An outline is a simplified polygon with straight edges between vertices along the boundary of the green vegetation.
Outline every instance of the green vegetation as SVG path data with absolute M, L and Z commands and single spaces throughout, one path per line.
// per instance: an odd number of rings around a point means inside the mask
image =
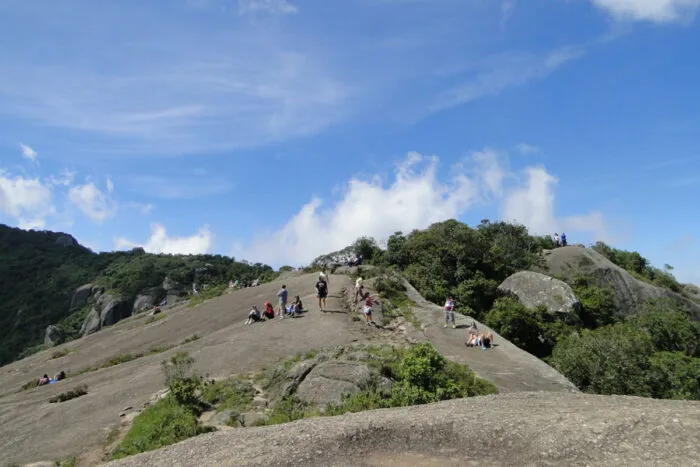
M 385 348 L 377 347 L 364 349 L 374 356 L 367 363 L 393 382 L 390 388 L 381 384 L 380 378 L 374 379 L 364 391 L 347 396 L 341 404 L 329 406 L 323 411 L 300 400 L 293 395 L 282 398 L 273 408 L 272 412 L 260 424 L 269 424 L 285 423 L 299 419 L 322 415 L 328 416 L 374 409 L 415 405 L 457 398 L 493 394 L 499 392 L 492 384 L 479 378 L 466 366 L 448 360 L 443 356 L 428 342 L 406 348 Z
M 573 313 L 552 315 L 542 308 L 528 309 L 512 298 L 502 296 L 496 287 L 513 272 L 542 268 L 542 251 L 554 247 L 551 238 L 530 236 L 524 227 L 500 222 L 483 221 L 475 228 L 452 220 L 434 224 L 424 231 L 414 231 L 407 235 L 398 232 L 390 237 L 383 251 L 372 238 L 361 238 L 344 250 L 317 258 L 315 264 L 319 266 L 362 252 L 366 264 L 380 267 L 374 271 L 361 271 L 362 276 L 379 275 L 378 288 L 387 305 L 389 318 L 398 314 L 403 307 L 395 302 L 403 297 L 401 288 L 382 278 L 392 276 L 388 271 L 400 272 L 425 298 L 441 305 L 447 295 L 455 297 L 458 312 L 477 318 L 520 347 L 551 363 L 584 391 L 608 394 L 626 394 L 665 398 L 700 398 L 698 394 L 698 349 L 700 345 L 698 325 L 685 310 L 669 300 L 648 301 L 628 318 L 622 318 L 615 306 L 613 291 L 599 286 L 593 279 L 582 274 L 568 281 L 581 303 L 580 309 Z M 682 294 L 684 290 L 672 275 L 672 267 L 654 268 L 639 253 L 615 249 L 603 243 L 598 243 L 592 248 L 639 279 Z M 579 266 L 583 272 L 591 263 L 584 258 Z M 364 396 L 357 396 L 359 406 L 368 403 Z
M 0 275 L 3 279 L 3 286 L 0 290 L 0 326 L 3 330 L 3 338 L 0 342 L 0 366 L 43 349 L 42 344 L 46 327 L 56 323 L 63 342 L 77 338 L 82 324 L 91 306 L 72 310 L 71 299 L 76 288 L 87 283 L 95 284 L 131 300 L 148 289 L 158 295 L 165 292 L 161 287 L 166 277 L 183 295 L 191 290 L 192 283 L 196 281 L 205 296 L 219 290 L 231 279 L 269 281 L 277 276 L 271 267 L 259 263 L 249 264 L 219 255 L 161 255 L 147 254 L 140 248 L 125 252 L 96 253 L 77 244 L 65 246 L 56 243 L 59 237 L 66 238 L 65 234 L 42 231 L 25 231 L 0 225 Z
M 131 455 L 156 449 L 213 430 L 201 425 L 198 420 L 204 406 L 198 395 L 204 383 L 202 378 L 193 373 L 194 360 L 186 352 L 178 352 L 162 363 L 166 383 L 170 389 L 170 394 L 147 409 L 136 417 L 128 433 L 112 454 L 112 459 L 118 459 Z
M 409 299 L 405 292 L 406 288 L 401 280 L 393 276 L 385 276 L 376 279 L 375 288 L 382 300 L 383 312 L 383 324 L 386 324 L 392 320 L 400 316 L 407 320 L 417 329 L 421 330 L 421 324 L 411 309 L 416 303 Z
M 209 299 L 218 297 L 222 295 L 228 288 L 228 284 L 221 284 L 209 287 L 208 287 L 199 292 L 199 295 L 193 296 L 190 299 L 188 306 L 189 308 L 193 308 L 198 305 Z
M 64 349 L 54 351 L 51 355 L 51 359 L 56 359 L 61 358 L 68 355 L 72 352 L 72 350 L 68 348 L 64 348 Z
M 75 467 L 77 464 L 77 459 L 74 455 L 70 457 L 55 462 L 55 466 L 58 467 Z
M 658 286 L 666 288 L 678 293 L 683 293 L 682 287 L 671 273 L 673 266 L 665 265 L 664 270 L 651 266 L 649 261 L 639 253 L 635 251 L 633 252 L 613 248 L 602 242 L 597 242 L 593 247 L 593 249 L 607 258 L 612 262 L 626 270 L 639 279 L 643 280 Z
M 57 403 L 66 401 L 86 395 L 88 393 L 87 389 L 88 389 L 86 385 L 81 385 L 73 389 L 62 393 L 48 400 L 51 403 Z

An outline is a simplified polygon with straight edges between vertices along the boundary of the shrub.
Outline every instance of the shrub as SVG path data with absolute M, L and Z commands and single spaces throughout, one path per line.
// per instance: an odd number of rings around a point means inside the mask
M 674 302 L 661 300 L 647 302 L 643 308 L 642 312 L 635 316 L 630 317 L 627 321 L 630 325 L 637 327 L 647 332 L 654 344 L 656 350 L 674 352 L 679 351 L 691 356 L 700 356 L 700 323 L 694 321 L 681 309 Z
M 609 289 L 602 288 L 595 285 L 590 277 L 579 276 L 574 278 L 571 284 L 574 293 L 581 303 L 580 318 L 585 327 L 590 328 L 595 328 L 615 322 L 615 314 L 616 308 L 614 303 L 613 292 Z
M 196 413 L 190 408 L 179 404 L 173 397 L 167 397 L 148 408 L 134 419 L 132 426 L 124 439 L 112 455 L 112 459 L 119 459 L 127 456 L 160 448 L 212 430 L 211 428 L 203 427 L 198 421 Z
M 663 351 L 653 354 L 650 358 L 650 367 L 648 378 L 652 392 L 652 396 L 656 398 L 671 399 L 700 400 L 700 358 L 689 357 L 682 352 L 669 352 Z
M 161 363 L 161 367 L 165 377 L 165 384 L 169 386 L 174 380 L 186 378 L 190 373 L 194 364 L 194 358 L 190 357 L 188 353 L 183 351 L 179 351 L 174 354 L 167 360 L 163 360 Z
M 57 403 L 66 401 L 86 395 L 88 387 L 85 385 L 81 385 L 71 390 L 67 391 L 49 399 L 49 403 Z
M 585 392 L 603 394 L 635 395 L 649 397 L 651 393 L 646 374 L 649 367 L 649 357 L 654 351 L 653 341 L 646 332 L 623 324 L 617 324 L 600 328 L 592 331 L 584 330 L 580 333 L 574 333 L 564 339 L 555 347 L 549 362 L 579 388 Z
M 485 318 L 485 324 L 497 331 L 500 335 L 509 340 L 515 345 L 529 352 L 539 356 L 549 354 L 539 337 L 545 332 L 535 314 L 529 310 L 516 299 L 512 297 L 505 297 L 497 300 L 492 308 L 487 314 Z

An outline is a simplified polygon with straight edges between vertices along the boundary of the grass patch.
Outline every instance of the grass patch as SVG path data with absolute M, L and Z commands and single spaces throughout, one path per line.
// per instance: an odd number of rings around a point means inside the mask
M 167 315 L 162 312 L 161 313 L 151 316 L 145 320 L 144 325 L 150 324 L 154 322 L 156 322 L 165 318 L 166 316 Z
M 207 300 L 221 296 L 228 288 L 228 284 L 221 284 L 208 287 L 200 291 L 198 295 L 191 296 L 191 297 L 187 306 L 189 308 L 193 308 L 201 304 Z
M 217 411 L 229 410 L 230 409 L 241 412 L 248 408 L 253 401 L 255 390 L 249 380 L 241 377 L 236 377 L 225 380 L 211 383 L 206 385 L 202 391 L 201 399 L 208 404 L 216 407 Z
M 71 390 L 67 391 L 49 399 L 49 403 L 58 403 L 63 402 L 83 396 L 88 393 L 87 389 L 88 389 L 86 385 L 81 385 Z
M 51 355 L 51 359 L 56 359 L 69 355 L 72 351 L 72 349 L 66 348 L 65 348 L 53 352 Z
M 77 459 L 75 456 L 73 456 L 57 461 L 53 464 L 57 467 L 75 467 L 77 464 Z
M 172 397 L 168 396 L 147 409 L 136 417 L 131 428 L 124 439 L 111 455 L 111 459 L 120 459 L 132 455 L 160 448 L 206 432 L 214 431 L 213 429 L 202 426 L 197 419 L 197 413 L 191 408 L 181 405 Z
M 182 345 L 199 340 L 201 337 L 197 334 L 192 334 L 194 335 L 190 336 L 184 340 L 181 344 Z
M 322 415 L 321 411 L 317 408 L 300 400 L 297 396 L 292 395 L 283 398 L 275 404 L 270 414 L 265 418 L 258 421 L 256 425 L 270 425 L 286 423 L 305 418 Z
M 419 331 L 422 327 L 420 320 L 416 317 L 411 308 L 417 304 L 406 295 L 406 287 L 400 279 L 390 276 L 384 276 L 376 280 L 375 287 L 380 297 L 383 301 L 383 317 L 382 324 L 384 325 L 399 317 L 403 317 L 407 321 L 413 325 Z

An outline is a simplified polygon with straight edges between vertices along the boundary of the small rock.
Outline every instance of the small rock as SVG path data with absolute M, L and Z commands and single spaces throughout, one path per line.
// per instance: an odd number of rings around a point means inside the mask
M 255 426 L 257 422 L 264 418 L 258 412 L 250 411 L 252 412 L 247 412 L 241 415 L 240 419 L 243 426 L 246 427 L 250 427 Z

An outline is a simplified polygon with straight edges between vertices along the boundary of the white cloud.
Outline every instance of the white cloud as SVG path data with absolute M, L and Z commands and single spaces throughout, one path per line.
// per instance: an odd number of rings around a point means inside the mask
M 521 142 L 515 146 L 515 150 L 520 153 L 524 155 L 536 154 L 541 152 L 541 149 L 538 147 L 529 145 L 529 144 Z
M 112 180 L 108 176 L 106 183 L 107 192 L 110 193 L 112 193 L 114 189 L 114 185 Z
M 212 247 L 213 239 L 211 232 L 207 226 L 202 227 L 194 235 L 187 237 L 172 237 L 168 236 L 165 228 L 159 224 L 153 224 L 150 238 L 144 243 L 136 243 L 122 237 L 115 240 L 115 248 L 120 249 L 142 247 L 146 251 L 152 253 L 179 254 L 202 254 L 209 253 Z
M 135 202 L 131 202 L 127 204 L 127 207 L 132 208 L 137 210 L 143 214 L 147 214 L 150 213 L 153 208 L 153 204 L 147 204 Z
M 494 150 L 487 149 L 470 155 L 467 161 L 452 167 L 452 178 L 445 180 L 438 176 L 438 157 L 424 157 L 417 153 L 409 153 L 406 158 L 395 170 L 395 180 L 387 186 L 378 176 L 370 182 L 354 178 L 349 181 L 343 198 L 334 205 L 324 209 L 322 199 L 314 198 L 277 231 L 268 234 L 260 233 L 251 245 L 234 244 L 232 254 L 272 264 L 303 264 L 322 254 L 345 247 L 361 236 L 368 235 L 381 241 L 397 230 L 406 232 L 427 227 L 434 222 L 460 217 L 472 207 L 492 202 L 502 202 L 505 217 L 519 221 L 537 232 L 551 233 L 559 226 L 572 230 L 604 232 L 603 217 L 596 213 L 582 217 L 556 218 L 554 214 L 554 196 L 552 184 L 557 180 L 541 168 L 530 168 L 525 173 L 525 180 L 508 170 L 503 157 Z
M 115 215 L 117 208 L 117 204 L 111 197 L 100 190 L 92 181 L 83 185 L 79 185 L 71 188 L 68 193 L 68 199 L 74 204 L 87 216 L 94 221 L 100 223 Z
M 19 224 L 23 228 L 43 228 L 45 224 L 44 217 L 53 214 L 55 210 L 52 204 L 52 195 L 50 187 L 43 185 L 39 179 L 30 179 L 19 176 L 13 177 L 7 173 L 0 170 L 0 212 L 10 217 L 17 219 Z
M 594 5 L 605 10 L 615 18 L 621 20 L 630 20 L 649 21 L 658 23 L 691 21 L 700 6 L 700 0 L 590 0 Z
M 38 155 L 38 154 L 34 149 L 29 146 L 22 143 L 20 143 L 20 149 L 21 147 L 23 157 L 33 162 L 35 161 Z
M 242 14 L 256 12 L 265 12 L 273 14 L 293 14 L 298 12 L 298 8 L 288 0 L 238 0 L 239 13 Z
M 555 215 L 555 197 L 554 188 L 558 182 L 557 178 L 551 175 L 542 167 L 530 167 L 524 171 L 525 179 L 520 185 L 509 192 L 503 201 L 501 206 L 502 216 L 504 220 L 520 223 L 528 227 L 532 234 L 547 235 L 569 231 L 584 232 L 592 233 L 596 238 L 604 240 L 608 237 L 606 226 L 601 212 L 595 212 L 583 215 L 558 218 Z
M 53 186 L 57 185 L 68 186 L 72 184 L 76 174 L 76 172 L 68 169 L 63 169 L 58 176 L 53 175 L 49 176 L 46 180 L 49 185 Z

